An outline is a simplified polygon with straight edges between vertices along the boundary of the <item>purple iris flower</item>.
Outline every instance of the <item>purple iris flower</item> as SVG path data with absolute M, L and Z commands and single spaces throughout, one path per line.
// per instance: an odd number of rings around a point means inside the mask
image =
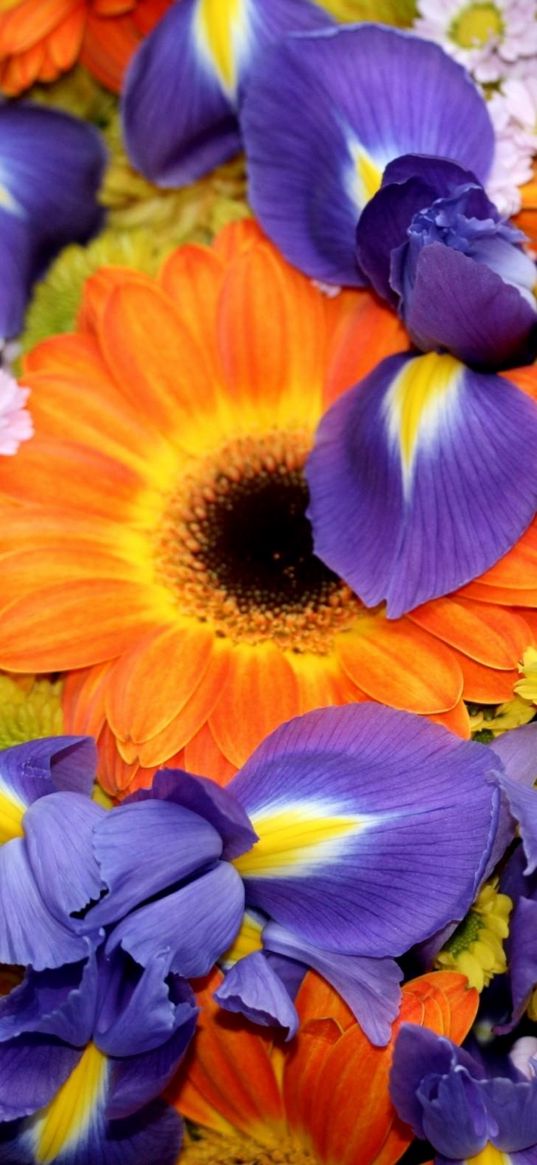
M 20 985 L 0 1001 L 0 1122 L 0 1161 L 10 1165 L 30 1165 L 59 1160 L 66 1165 L 145 1165 L 153 1161 L 163 1165 L 175 1165 L 181 1138 L 181 1119 L 163 1103 L 152 1103 L 167 1085 L 182 1058 L 195 1029 L 197 1010 L 190 987 L 174 976 L 167 978 L 162 957 L 154 958 L 143 970 L 120 951 L 109 957 L 87 950 L 85 959 L 70 966 L 38 973 L 29 970 Z
M 521 248 L 526 236 L 504 221 L 473 174 L 444 159 L 406 156 L 387 165 L 380 190 L 365 207 L 357 227 L 357 256 L 359 268 L 377 292 L 398 310 L 415 344 L 424 351 L 445 349 L 467 363 L 496 368 L 530 360 L 537 344 L 537 304 L 533 291 L 537 276 L 535 264 Z
M 105 151 L 98 134 L 88 125 L 62 112 L 28 104 L 2 104 L 0 110 L 0 340 L 17 335 L 21 330 L 25 308 L 33 284 L 60 249 L 70 242 L 85 242 L 98 230 L 103 214 L 96 202 L 105 163 Z
M 101 888 L 99 870 L 92 853 L 91 838 L 93 827 L 106 811 L 90 798 L 96 765 L 95 743 L 88 738 L 57 737 L 33 741 L 0 752 L 0 963 L 30 965 L 39 971 L 79 960 L 86 953 L 86 943 L 75 931 L 72 915 L 85 909 L 90 901 L 99 899 Z
M 283 726 L 266 739 L 224 790 L 207 779 L 168 769 L 158 774 L 151 790 L 139 792 L 95 823 L 93 847 L 107 894 L 88 913 L 80 928 L 110 927 L 106 950 L 124 949 L 142 966 L 161 953 L 167 970 L 187 978 L 205 975 L 217 961 L 231 969 L 218 997 L 223 1004 L 266 1022 L 278 1021 L 292 1031 L 296 1022 L 286 987 L 297 982 L 302 967 L 315 967 L 343 994 L 374 1042 L 386 1043 L 398 1007 L 400 974 L 395 958 L 448 923 L 462 918 L 473 900 L 497 829 L 498 795 L 495 773 L 499 763 L 488 748 L 459 740 L 436 725 L 394 710 L 364 704 L 312 712 Z M 254 916 L 254 940 L 248 939 Z
M 537 1078 L 513 1068 L 508 1075 L 488 1075 L 482 1063 L 447 1039 L 412 1024 L 403 1024 L 396 1042 L 390 1082 L 391 1097 L 400 1118 L 411 1127 L 418 1137 L 428 1140 L 436 1150 L 435 1165 L 455 1165 L 459 1162 L 467 1162 L 488 1148 L 497 1148 L 511 1165 L 534 1165 L 537 1160 Z
M 203 0 L 182 0 L 173 6 L 139 48 L 128 71 L 123 97 L 123 119 L 126 145 L 130 156 L 137 168 L 160 186 L 182 186 L 202 176 L 237 153 L 242 148 L 238 120 L 238 109 L 248 78 L 256 73 L 270 44 L 290 31 L 315 29 L 333 24 L 325 10 L 310 0 L 222 0 L 216 6 Z
M 404 154 L 425 154 L 449 159 L 474 172 L 480 182 L 487 179 L 494 153 L 494 132 L 484 100 L 464 70 L 436 45 L 405 32 L 370 23 L 284 37 L 266 53 L 248 80 L 240 116 L 248 164 L 250 202 L 264 229 L 290 261 L 313 278 L 331 283 L 360 286 L 367 282 L 355 261 L 355 230 L 360 214 L 379 189 L 386 165 Z

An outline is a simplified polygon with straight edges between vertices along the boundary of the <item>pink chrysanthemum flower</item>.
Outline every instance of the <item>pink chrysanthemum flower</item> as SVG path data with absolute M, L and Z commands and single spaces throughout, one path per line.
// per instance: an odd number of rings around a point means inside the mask
M 516 62 L 537 54 L 537 0 L 495 0 L 491 2 L 473 2 L 466 0 L 418 0 L 418 15 L 414 27 L 419 35 L 437 42 L 452 56 L 467 68 L 480 83 L 496 82 L 507 76 Z
M 0 369 L 0 455 L 15 455 L 21 443 L 32 437 L 34 430 L 32 419 L 25 406 L 30 394 L 30 389 L 20 387 L 15 379 L 6 371 Z
M 487 183 L 487 192 L 503 214 L 512 215 L 520 210 L 521 198 L 519 187 L 531 180 L 533 156 L 537 153 L 537 79 L 534 62 L 520 62 L 515 75 L 509 77 L 492 96 L 487 106 L 496 132 L 496 148 L 493 167 Z

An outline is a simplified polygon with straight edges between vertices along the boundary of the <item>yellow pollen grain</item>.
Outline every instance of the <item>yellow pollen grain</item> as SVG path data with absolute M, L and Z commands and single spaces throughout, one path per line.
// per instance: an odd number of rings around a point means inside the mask
M 310 807 L 305 805 L 294 809 L 290 808 L 265 816 L 252 817 L 252 823 L 259 838 L 250 851 L 236 859 L 233 863 L 242 877 L 272 877 L 292 874 L 299 875 L 313 865 L 328 859 L 333 853 L 333 844 L 355 833 L 361 824 L 356 817 L 313 815 Z
M 331 584 L 314 603 L 301 600 L 294 604 L 267 603 L 263 594 L 250 591 L 247 603 L 222 585 L 216 573 L 207 567 L 204 556 L 211 507 L 224 503 L 237 485 L 254 486 L 262 479 L 270 484 L 301 473 L 311 448 L 311 432 L 303 430 L 284 432 L 275 430 L 262 436 L 241 437 L 202 461 L 187 473 L 167 502 L 154 537 L 154 564 L 156 581 L 164 585 L 178 607 L 178 613 L 213 625 L 216 632 L 237 644 L 256 645 L 270 640 L 283 650 L 326 655 L 332 651 L 335 634 L 352 626 L 362 609 L 360 603 L 344 583 Z
M 35 1165 L 49 1165 L 85 1135 L 91 1123 L 96 1107 L 102 1098 L 107 1076 L 107 1057 L 91 1042 L 84 1051 L 77 1065 L 50 1103 L 41 1113 L 33 1126 Z

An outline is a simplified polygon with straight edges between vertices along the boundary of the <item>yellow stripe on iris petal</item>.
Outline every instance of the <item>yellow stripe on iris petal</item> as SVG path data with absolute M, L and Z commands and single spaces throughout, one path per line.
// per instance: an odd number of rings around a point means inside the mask
M 76 1067 L 49 1104 L 40 1114 L 33 1125 L 34 1153 L 36 1165 L 48 1165 L 84 1138 L 99 1106 L 102 1103 L 108 1075 L 108 1062 L 106 1056 L 91 1042 L 85 1049 Z
M 252 815 L 251 820 L 259 839 L 250 851 L 239 858 L 233 863 L 242 877 L 268 877 L 307 876 L 315 871 L 319 865 L 334 862 L 340 859 L 345 842 L 363 828 L 365 821 L 355 816 L 334 814 L 329 808 L 305 802 L 258 816 Z
M 405 494 L 410 490 L 414 463 L 419 447 L 423 448 L 436 434 L 446 416 L 447 411 L 455 402 L 464 366 L 455 358 L 447 354 L 429 353 L 410 360 L 398 375 L 386 396 L 385 411 L 389 434 L 399 451 Z
M 23 820 L 27 805 L 8 787 L 0 780 L 0 844 L 4 844 L 12 839 L 24 836 Z
M 511 1156 L 503 1152 L 489 1143 L 476 1155 L 466 1159 L 464 1165 L 511 1165 L 512 1160 Z
M 248 0 L 199 0 L 196 15 L 195 31 L 198 46 L 208 57 L 217 74 L 223 88 L 229 93 L 233 93 L 237 86 L 237 58 L 241 45 L 241 39 L 245 38 L 247 31 L 247 14 Z
M 253 915 L 245 912 L 240 929 L 232 945 L 219 960 L 220 964 L 227 969 L 243 958 L 262 949 L 262 934 L 264 924 L 260 923 Z
M 385 162 L 376 160 L 368 150 L 353 136 L 348 137 L 348 146 L 350 157 L 350 166 L 347 172 L 347 193 L 354 203 L 358 214 L 374 196 L 381 186 Z

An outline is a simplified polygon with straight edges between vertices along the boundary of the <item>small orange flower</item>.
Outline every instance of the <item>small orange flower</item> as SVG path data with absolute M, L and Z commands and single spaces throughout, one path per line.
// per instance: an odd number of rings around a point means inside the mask
M 309 972 L 296 999 L 302 1027 L 290 1045 L 275 1044 L 252 1025 L 217 1008 L 211 998 L 214 976 L 197 997 L 202 1008 L 198 1030 L 185 1067 L 169 1090 L 167 1098 L 187 1117 L 212 1132 L 201 1138 L 202 1155 L 198 1153 L 195 1142 L 184 1150 L 185 1165 L 202 1161 L 212 1165 L 228 1160 L 296 1165 L 389 1165 L 400 1160 L 414 1135 L 398 1118 L 389 1098 L 388 1081 L 395 1038 L 402 1022 L 420 1024 L 460 1044 L 476 1015 L 478 994 L 469 989 L 465 977 L 451 972 L 435 972 L 414 980 L 403 987 L 402 1007 L 389 1046 L 375 1049 L 369 1042 L 344 1003 L 324 980 Z
M 124 72 L 134 51 L 170 6 L 172 0 L 0 0 L 0 90 L 10 96 L 16 96 L 35 83 L 53 81 L 79 61 L 92 72 L 101 83 L 119 93 Z
M 171 761 L 224 782 L 276 725 L 312 708 L 371 699 L 443 721 L 464 737 L 470 722 L 461 697 L 492 704 L 508 699 L 517 676 L 516 665 L 533 636 L 534 613 L 513 608 L 537 606 L 537 523 L 499 564 L 460 593 L 428 603 L 400 620 L 387 621 L 383 609 L 366 610 L 349 589 L 313 555 L 303 468 L 319 418 L 328 404 L 387 355 L 407 346 L 407 340 L 395 315 L 364 291 L 348 291 L 330 300 L 282 259 L 251 221 L 224 230 L 213 247 L 183 246 L 168 259 L 157 282 L 131 271 L 108 269 L 89 280 L 77 334 L 49 338 L 28 356 L 22 382 L 30 388 L 35 437 L 0 467 L 1 582 L 0 669 L 32 673 L 69 670 L 64 699 L 65 731 L 93 733 L 100 741 L 102 785 L 121 795 L 150 781 L 155 768 Z
M 530 181 L 523 185 L 520 190 L 522 201 L 521 209 L 515 217 L 513 221 L 528 237 L 532 248 L 537 250 L 537 161 L 534 161 L 533 168 L 533 175 Z

